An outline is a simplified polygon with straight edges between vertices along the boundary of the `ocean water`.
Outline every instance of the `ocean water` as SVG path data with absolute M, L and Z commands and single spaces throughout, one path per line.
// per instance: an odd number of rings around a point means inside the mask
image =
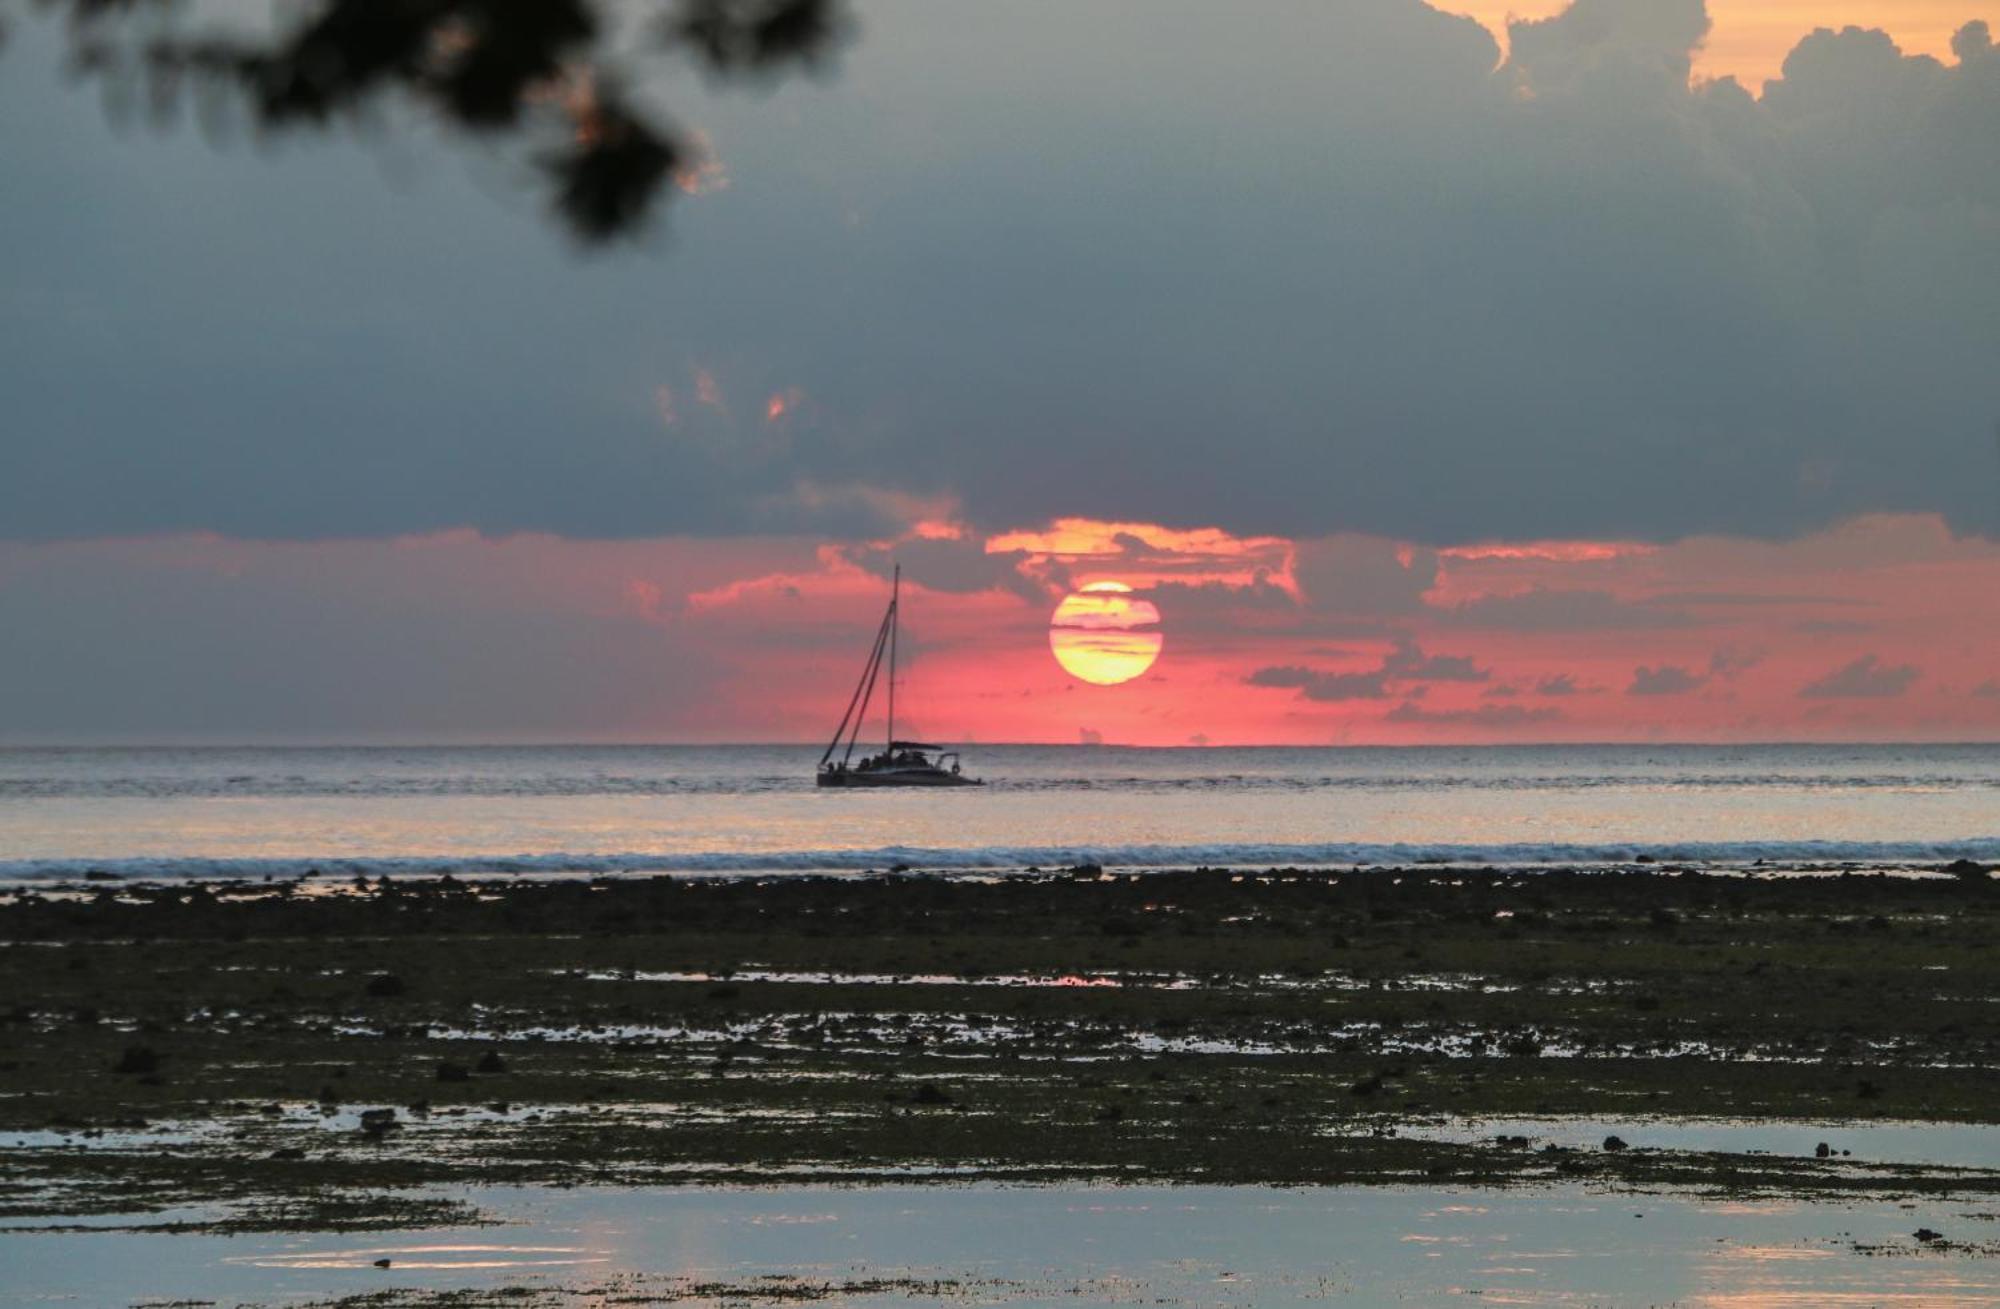
M 948 791 L 821 791 L 813 785 L 814 747 L 97 748 L 0 750 L 0 881 L 70 877 L 95 869 L 131 876 L 465 873 L 739 872 L 886 869 L 1001 870 L 1095 862 L 1118 867 L 1464 864 L 1603 865 L 1649 858 L 1667 863 L 1910 866 L 1966 857 L 2000 862 L 2000 745 L 1709 747 L 1262 748 L 974 747 L 965 767 L 990 785 Z

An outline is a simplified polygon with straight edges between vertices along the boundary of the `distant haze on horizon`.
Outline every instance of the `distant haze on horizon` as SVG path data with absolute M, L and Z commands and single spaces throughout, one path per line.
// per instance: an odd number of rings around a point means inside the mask
M 373 143 L 338 134 L 253 146 L 111 123 L 96 95 L 65 83 L 53 24 L 17 22 L 0 54 L 0 572 L 0 741 L 808 741 L 832 730 L 901 562 L 906 604 L 899 718 L 946 740 L 1325 743 L 2000 740 L 2000 49 L 2000 4 L 1856 0 L 1267 4 L 1105 1 L 1085 9 L 870 0 L 829 73 L 759 93 L 714 88 L 674 65 L 643 66 L 640 91 L 713 146 L 712 164 L 644 244 L 577 257 L 502 156 L 407 123 Z M 1123 685 L 1091 686 L 1050 657 L 1048 619 L 1066 594 L 1113 581 L 1159 612 L 1159 661 Z

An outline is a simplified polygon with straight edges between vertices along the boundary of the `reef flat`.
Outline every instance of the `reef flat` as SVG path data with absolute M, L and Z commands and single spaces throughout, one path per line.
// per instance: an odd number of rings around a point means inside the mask
M 2000 1173 L 1984 1166 L 1867 1161 L 1829 1147 L 1795 1155 L 1638 1147 L 1613 1135 L 1579 1146 L 1475 1129 L 1486 1118 L 2000 1122 L 2000 886 L 1983 871 L 1723 873 L 1657 868 L 1600 870 L 1404 869 L 1106 873 L 1094 868 L 982 878 L 896 874 L 862 877 L 84 883 L 0 895 L 0 1213 L 41 1223 L 96 1214 L 156 1213 L 158 1225 L 335 1230 L 458 1222 L 448 1188 L 506 1184 L 986 1180 L 1499 1185 L 1550 1180 L 1763 1193 L 2000 1193 Z M 1457 1134 L 1417 1130 L 1440 1121 L 1475 1125 Z

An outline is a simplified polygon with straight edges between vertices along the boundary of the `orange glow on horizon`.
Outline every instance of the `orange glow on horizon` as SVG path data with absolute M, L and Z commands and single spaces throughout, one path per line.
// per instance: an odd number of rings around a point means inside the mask
M 887 599 L 890 563 L 902 563 L 907 625 L 898 713 L 947 741 L 1076 741 L 1082 732 L 1133 745 L 1527 741 L 2000 739 L 2000 610 L 1964 598 L 2000 592 L 2000 542 L 1956 535 L 1935 515 L 1868 515 L 1786 542 L 1703 537 L 1639 547 L 1589 540 L 1440 548 L 1375 536 L 1277 541 L 1301 560 L 1306 583 L 1295 591 L 1258 576 L 1207 534 L 1186 534 L 1204 553 L 1177 554 L 1154 546 L 1177 531 L 1141 524 L 1111 556 L 1074 561 L 994 554 L 951 504 L 882 501 L 882 511 L 911 526 L 889 541 L 758 538 L 592 542 L 454 531 L 378 544 L 256 545 L 199 536 L 0 550 L 0 574 L 61 559 L 92 570 L 124 558 L 148 574 L 309 589 L 326 571 L 434 614 L 439 592 L 496 615 L 556 611 L 597 636 L 575 649 L 604 656 L 599 735 L 636 740 L 803 740 L 834 719 Z M 1100 524 L 1075 522 L 1069 541 L 1114 535 Z M 1164 662 L 1163 617 L 1175 622 L 1175 659 Z

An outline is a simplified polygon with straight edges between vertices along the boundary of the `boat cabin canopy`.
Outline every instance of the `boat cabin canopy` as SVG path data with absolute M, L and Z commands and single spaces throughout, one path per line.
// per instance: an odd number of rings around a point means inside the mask
M 938 745 L 912 741 L 894 740 L 889 743 L 889 750 L 894 751 L 909 750 L 929 752 L 935 752 L 945 748 Z

